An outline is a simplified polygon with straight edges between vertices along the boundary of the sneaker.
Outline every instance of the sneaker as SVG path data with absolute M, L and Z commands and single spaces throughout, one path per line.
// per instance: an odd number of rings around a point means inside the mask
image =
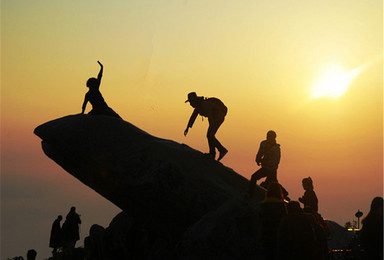
M 220 150 L 219 156 L 217 160 L 219 161 L 227 154 L 228 150 L 224 148 L 221 152 Z

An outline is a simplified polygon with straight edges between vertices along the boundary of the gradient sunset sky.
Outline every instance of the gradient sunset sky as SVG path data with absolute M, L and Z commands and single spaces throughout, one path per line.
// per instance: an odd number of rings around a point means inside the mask
M 186 144 L 203 152 L 209 152 L 205 135 L 209 121 L 198 118 L 186 138 L 183 134 L 192 109 L 185 101 L 189 92 L 196 91 L 198 95 L 220 98 L 230 110 L 216 137 L 230 150 L 222 163 L 247 178 L 258 168 L 254 160 L 259 144 L 270 129 L 275 130 L 283 152 L 277 177 L 295 200 L 302 195 L 301 178 L 312 176 L 319 201 L 319 212 L 326 218 L 342 224 L 355 219 L 354 214 L 359 209 L 367 215 L 372 197 L 383 195 L 383 2 L 379 0 L 290 0 L 255 0 L 221 1 L 185 0 L 163 1 L 134 0 L 96 1 L 2 0 L 1 5 L 1 259 L 25 254 L 29 248 L 38 250 L 38 260 L 50 256 L 48 243 L 51 224 L 58 214 L 65 216 L 71 206 L 76 206 L 82 218 L 80 246 L 91 225 L 96 223 L 106 227 L 121 210 L 67 173 L 42 153 L 39 137 L 33 135 L 34 128 L 43 123 L 66 115 L 80 113 L 88 78 L 97 76 L 99 59 L 104 64 L 104 74 L 100 89 L 107 103 L 127 121 L 153 135 Z M 331 91 L 344 84 L 346 88 L 332 96 L 326 95 L 332 85 Z

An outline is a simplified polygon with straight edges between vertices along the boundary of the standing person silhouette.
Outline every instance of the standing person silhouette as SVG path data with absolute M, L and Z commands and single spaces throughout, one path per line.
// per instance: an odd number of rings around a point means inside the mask
M 313 182 L 311 178 L 312 177 L 310 177 L 302 179 L 302 184 L 304 191 L 305 189 L 304 195 L 298 199 L 302 204 L 303 202 L 304 208 L 308 211 L 313 211 L 314 213 L 318 213 L 318 199 L 314 190 Z
M 189 120 L 186 128 L 183 134 L 186 136 L 190 127 L 191 129 L 199 113 L 201 116 L 208 117 L 209 125 L 207 133 L 207 137 L 209 146 L 209 151 L 208 155 L 215 160 L 216 154 L 216 147 L 219 152 L 219 156 L 217 160 L 219 161 L 227 154 L 228 150 L 224 147 L 221 144 L 216 138 L 215 135 L 219 128 L 223 122 L 227 113 L 227 108 L 222 101 L 216 98 L 205 98 L 201 96 L 197 96 L 195 92 L 188 93 L 188 98 L 185 102 L 189 102 L 194 109 L 194 110 Z
M 35 260 L 37 255 L 37 254 L 36 250 L 32 249 L 30 249 L 29 251 L 28 249 L 27 256 L 27 260 Z
M 271 182 L 268 187 L 267 191 L 265 194 L 265 198 L 260 204 L 260 234 L 262 250 L 262 254 L 266 260 L 277 260 L 277 247 L 278 229 L 281 221 L 287 214 L 286 206 L 283 200 L 284 198 L 281 187 L 281 185 L 276 182 Z
M 77 241 L 80 239 L 80 235 L 79 226 L 81 223 L 80 215 L 76 213 L 76 209 L 75 207 L 71 207 L 70 212 L 67 214 L 66 219 L 62 227 L 63 241 L 64 244 L 68 249 L 73 250 Z
M 383 197 L 376 197 L 372 200 L 369 213 L 362 221 L 362 228 L 360 232 L 360 237 L 361 245 L 364 250 L 365 259 L 370 260 L 379 259 L 383 259 L 383 206 L 384 202 Z
M 52 225 L 50 237 L 49 247 L 53 248 L 53 253 L 55 253 L 56 252 L 58 248 L 62 246 L 62 240 L 61 227 L 60 223 L 62 219 L 62 217 L 60 214 L 55 220 Z
M 252 197 L 253 195 L 257 180 L 262 179 L 260 178 L 266 177 L 265 182 L 260 185 L 267 188 L 270 183 L 274 182 L 278 182 L 277 177 L 277 169 L 280 161 L 281 155 L 280 144 L 277 144 L 276 140 L 277 134 L 272 130 L 267 132 L 266 140 L 265 140 L 260 143 L 260 146 L 255 160 L 258 166 L 262 167 L 254 173 L 251 178 L 249 188 L 249 196 Z M 287 198 L 288 192 L 281 186 L 283 192 L 283 196 Z
M 87 114 L 94 115 L 106 115 L 121 118 L 115 111 L 108 106 L 99 90 L 100 85 L 103 72 L 103 65 L 98 61 L 97 61 L 100 66 L 100 70 L 97 78 L 91 77 L 93 78 L 89 78 L 86 84 L 89 89 L 90 90 L 86 93 L 82 107 L 82 111 L 81 114 L 84 114 L 85 109 L 88 102 L 90 102 L 92 106 L 92 110 Z

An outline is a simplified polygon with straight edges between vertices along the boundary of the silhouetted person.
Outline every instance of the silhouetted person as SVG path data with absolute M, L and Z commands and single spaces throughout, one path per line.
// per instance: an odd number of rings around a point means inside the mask
M 28 249 L 27 256 L 27 260 L 35 260 L 37 255 L 37 253 L 34 249 L 30 249 L 29 251 Z
M 265 182 L 262 183 L 261 186 L 267 189 L 270 183 L 274 182 L 278 182 L 277 177 L 277 169 L 280 161 L 281 155 L 280 145 L 276 141 L 276 133 L 271 130 L 267 132 L 266 140 L 265 140 L 260 143 L 260 146 L 255 160 L 258 166 L 262 167 L 254 173 L 251 177 L 249 188 L 249 196 L 252 197 L 255 189 L 256 183 L 260 178 L 266 177 Z M 288 192 L 281 186 L 282 191 L 284 196 L 289 200 L 289 198 L 287 198 Z
M 318 213 L 318 201 L 315 191 L 314 193 L 314 188 L 312 179 L 309 176 L 308 178 L 304 178 L 302 181 L 302 185 L 305 191 L 304 194 L 299 200 L 304 205 L 304 209 L 309 210 L 310 208 L 313 212 Z
M 277 259 L 277 237 L 278 229 L 279 225 L 282 220 L 287 214 L 285 204 L 283 201 L 284 196 L 282 192 L 281 185 L 275 182 L 270 183 L 266 192 L 266 196 L 265 200 L 261 202 L 260 216 L 261 220 L 261 234 L 262 252 L 264 256 L 267 260 L 273 260 Z
M 86 93 L 84 101 L 82 107 L 82 114 L 84 114 L 85 109 L 88 102 L 90 102 L 92 106 L 92 110 L 87 114 L 94 115 L 106 115 L 121 118 L 119 115 L 108 106 L 99 90 L 100 85 L 103 72 L 103 66 L 98 60 L 98 63 L 101 67 L 97 78 L 89 78 L 86 84 L 89 89 L 90 90 Z
M 315 191 L 314 193 L 314 188 L 312 179 L 310 177 L 302 179 L 302 183 L 303 187 L 305 191 L 303 196 L 298 200 L 302 203 L 303 203 L 303 211 L 307 214 L 312 215 L 315 220 L 321 227 L 324 231 L 325 236 L 324 240 L 330 233 L 330 230 L 327 224 L 321 215 L 318 211 L 318 201 Z
M 299 200 L 304 206 L 303 210 L 306 215 L 310 216 L 312 220 L 316 223 L 316 229 L 315 229 L 317 237 L 317 243 L 316 252 L 323 257 L 328 257 L 328 245 L 327 238 L 330 234 L 330 229 L 329 227 L 323 218 L 318 212 L 318 201 L 315 191 L 314 193 L 313 180 L 309 177 L 302 180 L 302 184 L 305 191 L 303 196 Z
M 105 229 L 102 226 L 95 224 L 93 225 L 92 225 L 89 232 L 89 236 L 84 239 L 84 247 L 87 257 L 86 259 L 101 259 L 105 258 L 105 254 L 106 242 L 107 242 Z
M 72 250 L 75 247 L 76 241 L 80 239 L 79 228 L 79 224 L 81 224 L 80 215 L 76 213 L 76 209 L 75 207 L 71 207 L 70 212 L 67 214 L 65 222 L 63 224 L 62 228 L 63 242 L 66 247 Z
M 55 220 L 52 225 L 50 236 L 50 238 L 49 247 L 53 248 L 53 253 L 55 253 L 56 252 L 58 248 L 62 246 L 62 241 L 61 226 L 60 221 L 61 223 L 62 217 L 60 214 Z
M 321 229 L 317 224 L 312 217 L 304 213 L 300 206 L 299 202 L 295 201 L 290 201 L 287 206 L 288 215 L 284 218 L 280 224 L 278 234 L 278 260 L 318 260 L 322 259 L 322 253 L 318 241 L 316 232 Z
M 361 245 L 365 252 L 365 259 L 369 260 L 378 259 L 383 259 L 383 197 L 375 197 L 372 201 L 369 213 L 362 221 L 362 228 L 360 232 L 360 237 Z
M 196 118 L 199 114 L 204 117 L 208 117 L 209 125 L 207 133 L 208 142 L 209 146 L 209 156 L 214 159 L 216 155 L 216 147 L 219 152 L 218 162 L 227 154 L 228 150 L 222 146 L 220 142 L 216 139 L 215 135 L 217 131 L 223 122 L 227 113 L 227 108 L 222 101 L 216 98 L 205 98 L 201 96 L 197 96 L 195 92 L 188 93 L 188 99 L 184 102 L 189 102 L 194 109 L 184 133 L 185 137 L 187 135 L 189 128 L 192 128 Z

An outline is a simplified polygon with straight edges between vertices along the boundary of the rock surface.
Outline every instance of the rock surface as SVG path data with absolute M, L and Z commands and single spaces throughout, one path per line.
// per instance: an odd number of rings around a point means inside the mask
M 244 200 L 244 195 L 247 191 L 249 181 L 229 168 L 216 161 L 205 157 L 202 153 L 182 144 L 173 141 L 155 137 L 120 119 L 106 116 L 71 115 L 48 122 L 36 128 L 34 133 L 42 139 L 44 153 L 72 175 L 122 209 L 123 213 L 117 216 L 106 230 L 98 233 L 108 237 L 105 249 L 98 251 L 106 253 L 103 259 L 109 259 L 108 255 L 122 259 L 256 259 L 258 255 L 256 240 L 258 236 L 258 202 L 264 198 L 264 190 L 257 186 L 256 197 L 251 201 Z M 98 234 L 97 241 L 102 240 Z M 134 248 L 132 244 L 138 243 Z

